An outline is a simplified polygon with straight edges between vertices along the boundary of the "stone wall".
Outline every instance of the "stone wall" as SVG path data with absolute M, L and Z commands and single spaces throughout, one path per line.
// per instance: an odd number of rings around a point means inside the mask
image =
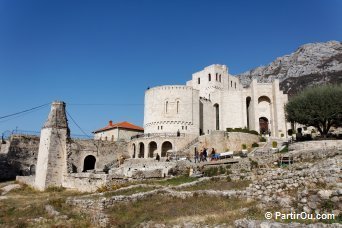
M 97 190 L 99 188 L 105 186 L 108 181 L 108 174 L 104 174 L 86 173 L 72 173 L 74 174 L 69 174 L 64 177 L 63 187 L 71 189 L 74 189 L 83 192 L 93 192 Z
M 312 150 L 316 150 L 318 149 L 323 150 L 334 149 L 338 149 L 342 150 L 342 140 L 323 140 L 315 141 L 311 140 L 313 141 L 297 142 L 289 145 L 289 151 L 295 150 L 297 151 Z
M 246 144 L 248 146 L 246 147 L 251 147 L 251 144 L 259 141 L 259 139 L 257 135 L 245 133 L 237 132 L 231 132 L 217 131 L 213 131 L 210 135 L 206 135 L 202 136 L 199 137 L 199 148 L 210 148 L 214 147 L 217 152 L 234 151 L 240 151 L 242 148 L 242 144 Z
M 288 169 L 282 169 L 280 168 L 276 169 L 258 170 L 258 175 L 259 175 L 252 185 L 247 188 L 247 196 L 254 198 L 259 198 L 265 202 L 278 201 L 283 199 L 278 197 L 282 192 L 301 187 L 310 187 L 313 185 L 322 183 L 334 185 L 340 181 L 340 156 L 335 156 L 337 157 L 326 159 L 316 164 L 306 163 L 298 163 L 293 165 Z M 290 205 L 285 203 L 282 207 L 290 207 Z
M 127 150 L 127 142 L 116 142 L 96 140 L 87 140 L 73 139 L 69 141 L 68 150 L 68 161 L 71 166 L 69 172 L 78 173 L 83 171 L 84 160 L 87 156 L 91 155 L 96 158 L 95 169 L 99 170 L 108 169 L 117 164 L 117 160 L 122 156 L 128 158 L 129 154 Z
M 37 161 L 38 151 L 40 138 L 38 136 L 20 135 L 12 135 L 9 142 L 9 147 L 7 157 L 7 162 L 14 170 L 17 175 L 21 175 L 25 176 L 34 174 Z

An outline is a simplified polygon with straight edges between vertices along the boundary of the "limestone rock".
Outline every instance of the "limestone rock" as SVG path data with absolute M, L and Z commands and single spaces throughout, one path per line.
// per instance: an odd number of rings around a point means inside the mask
M 1 195 L 5 195 L 9 192 L 13 190 L 21 188 L 21 185 L 19 184 L 11 184 L 6 186 L 2 188 L 1 187 L 2 193 Z
M 270 82 L 276 78 L 280 80 L 280 88 L 290 95 L 294 94 L 302 88 L 309 85 L 322 84 L 327 81 L 331 83 L 342 83 L 342 78 L 341 74 L 342 70 L 342 43 L 337 41 L 331 41 L 324 43 L 312 43 L 306 44 L 298 48 L 295 52 L 285 56 L 279 57 L 267 66 L 261 66 L 236 76 L 240 78 L 241 83 L 248 86 L 253 78 L 257 78 L 260 82 Z

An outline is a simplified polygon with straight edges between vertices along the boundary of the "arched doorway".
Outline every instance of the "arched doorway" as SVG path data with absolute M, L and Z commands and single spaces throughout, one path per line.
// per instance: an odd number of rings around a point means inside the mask
M 250 123 L 249 125 L 250 119 L 250 109 L 251 97 L 246 97 L 246 109 L 247 123 L 247 128 L 250 129 Z
M 268 134 L 271 129 L 272 123 L 271 124 L 272 114 L 272 106 L 271 99 L 267 96 L 260 96 L 258 99 L 258 109 L 259 123 L 259 127 L 260 133 L 264 134 Z
M 83 172 L 86 172 L 87 170 L 91 170 L 95 169 L 96 158 L 94 156 L 90 155 L 89 155 L 85 157 L 84 161 Z
M 164 143 L 163 141 L 161 152 L 161 157 L 166 157 L 167 152 L 172 151 L 172 146 L 171 142 L 167 141 L 165 141 Z
M 153 158 L 154 156 L 154 154 L 157 150 L 157 143 L 153 141 L 149 143 L 149 150 L 148 157 Z
M 259 123 L 260 133 L 263 134 L 267 134 L 269 132 L 268 123 L 269 125 L 268 120 L 266 117 L 262 117 L 260 118 L 259 119 Z
M 219 105 L 217 104 L 214 105 L 215 111 L 215 122 L 216 130 L 219 130 L 220 128 L 219 124 L 220 126 L 219 119 Z
M 139 151 L 138 158 L 144 158 L 145 148 L 144 147 L 144 143 L 140 142 L 139 145 Z
M 134 144 L 132 144 L 133 149 L 133 153 L 132 158 L 135 158 L 136 156 L 136 145 Z

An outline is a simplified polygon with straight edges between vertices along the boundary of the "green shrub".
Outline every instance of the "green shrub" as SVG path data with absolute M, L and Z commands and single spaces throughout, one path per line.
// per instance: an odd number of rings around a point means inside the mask
M 266 142 L 266 138 L 262 137 L 260 137 L 260 142 Z
M 284 137 L 284 133 L 281 133 L 281 137 Z
M 210 177 L 218 175 L 218 168 L 216 167 L 212 167 L 210 168 L 209 168 L 204 171 L 204 175 L 208 177 Z
M 274 141 L 272 143 L 272 148 L 277 148 L 277 143 L 278 142 Z
M 232 180 L 230 176 L 227 176 L 226 180 L 228 181 L 226 182 L 231 182 Z
M 242 144 L 242 149 L 245 150 L 247 149 L 247 145 L 246 144 Z
M 232 174 L 232 171 L 228 169 L 226 171 L 226 175 L 228 175 Z
M 220 166 L 219 169 L 219 173 L 221 174 L 225 174 L 226 170 L 224 167 Z
M 253 161 L 250 157 L 249 160 L 251 165 L 251 169 L 259 168 L 258 167 L 258 162 L 254 160 Z
M 255 142 L 252 144 L 253 149 L 255 147 L 259 147 L 259 144 Z
M 226 131 L 229 132 L 240 132 L 252 134 L 259 135 L 257 131 L 253 130 L 249 130 L 248 128 L 242 128 L 244 129 L 240 128 L 226 128 Z

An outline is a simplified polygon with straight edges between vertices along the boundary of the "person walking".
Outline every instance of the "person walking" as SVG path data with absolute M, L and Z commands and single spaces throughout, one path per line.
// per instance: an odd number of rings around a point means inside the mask
M 198 160 L 199 158 L 199 154 L 196 146 L 194 149 L 194 162 L 197 163 L 200 161 Z
M 207 152 L 207 148 L 204 148 L 203 155 L 203 161 L 207 161 L 207 154 L 208 156 Z

